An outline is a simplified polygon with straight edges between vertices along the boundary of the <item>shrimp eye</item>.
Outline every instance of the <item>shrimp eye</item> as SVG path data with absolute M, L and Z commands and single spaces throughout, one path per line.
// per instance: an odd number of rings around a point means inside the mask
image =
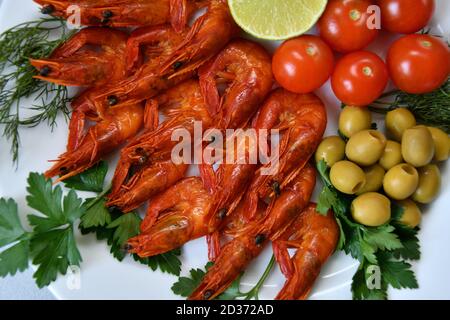
M 278 181 L 274 181 L 272 184 L 272 188 L 276 196 L 279 196 L 281 194 L 280 185 Z
M 220 220 L 224 219 L 226 217 L 227 209 L 223 208 L 219 210 L 217 216 Z
M 203 294 L 203 298 L 205 299 L 209 299 L 213 294 L 213 291 L 211 290 L 206 290 Z
M 146 155 L 141 155 L 143 156 L 140 156 L 138 160 L 139 164 L 143 165 L 144 164 L 147 162 L 148 158 Z
M 68 168 L 63 166 L 64 167 L 62 167 L 59 169 L 61 174 L 66 174 L 68 172 Z
M 266 237 L 264 234 L 258 234 L 255 238 L 255 244 L 259 246 L 260 245 L 265 241 Z
M 51 71 L 51 68 L 48 66 L 46 65 L 44 66 L 40 69 L 39 74 L 44 77 L 49 75 Z
M 264 242 L 266 238 L 264 234 L 258 234 L 255 238 L 255 243 L 256 245 L 260 245 Z
M 111 106 L 113 106 L 117 104 L 118 103 L 118 99 L 117 96 L 113 95 L 107 97 L 108 103 Z
M 113 12 L 109 10 L 104 10 L 102 13 L 103 18 L 108 19 L 112 17 L 113 17 Z
M 183 64 L 183 63 L 182 61 L 178 61 L 173 64 L 173 69 L 176 70 L 180 68 Z
M 43 14 L 50 14 L 54 12 L 55 11 L 55 7 L 53 5 L 49 4 L 50 5 L 46 5 L 42 7 L 41 12 Z

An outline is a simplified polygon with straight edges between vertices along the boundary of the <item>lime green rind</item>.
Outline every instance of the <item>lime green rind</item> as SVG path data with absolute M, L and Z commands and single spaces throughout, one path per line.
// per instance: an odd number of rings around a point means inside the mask
M 312 0 L 283 0 L 283 3 L 278 0 L 229 0 L 230 11 L 235 21 L 243 30 L 256 38 L 270 40 L 283 40 L 302 35 L 313 27 L 323 13 L 327 4 L 327 0 L 316 0 L 312 8 L 311 5 Z M 269 25 L 267 23 L 268 19 L 264 17 L 276 17 L 283 16 L 283 23 Z M 258 30 L 257 25 L 264 25 L 267 30 Z M 244 12 L 251 12 L 253 22 L 247 17 L 251 14 L 241 14 Z M 295 21 L 301 21 L 302 19 L 307 21 L 299 22 L 297 27 L 292 27 Z M 264 23 L 253 23 L 256 19 L 264 20 Z M 291 23 L 284 23 L 286 19 L 291 21 Z M 291 26 L 290 30 L 283 26 Z M 309 14 L 304 14 L 305 11 L 309 11 Z M 291 10 L 293 6 L 296 10 Z M 280 3 L 284 5 L 280 7 Z M 276 22 L 276 19 L 271 20 Z M 278 31 L 273 31 L 278 28 Z

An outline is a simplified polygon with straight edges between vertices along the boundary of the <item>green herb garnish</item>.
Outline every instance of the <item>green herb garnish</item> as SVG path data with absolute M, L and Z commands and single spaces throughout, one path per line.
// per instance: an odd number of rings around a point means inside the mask
M 381 96 L 381 99 L 386 98 L 395 98 L 392 102 L 382 100 L 376 101 L 373 106 L 368 107 L 371 111 L 384 114 L 394 109 L 402 107 L 408 108 L 415 116 L 418 121 L 419 122 L 432 127 L 438 127 L 450 134 L 450 83 L 449 80 L 440 88 L 430 93 L 424 94 L 409 94 L 398 90 L 386 93 Z
M 35 79 L 36 71 L 29 63 L 29 58 L 37 58 L 48 57 L 53 51 L 57 47 L 71 36 L 72 32 L 69 32 L 64 21 L 57 18 L 43 18 L 38 20 L 20 24 L 0 34 L 0 124 L 4 125 L 3 136 L 11 142 L 11 150 L 13 162 L 18 162 L 20 139 L 19 130 L 20 126 L 33 127 L 43 122 L 47 122 L 52 128 L 56 125 L 56 118 L 60 111 L 67 117 L 69 113 L 66 104 L 69 100 L 67 88 L 63 86 L 59 86 Z M 35 95 L 35 101 L 41 101 L 30 108 L 34 111 L 34 116 L 28 117 L 22 116 L 21 107 L 21 99 Z M 54 40 L 50 40 L 53 36 Z
M 32 232 L 27 232 L 22 226 L 18 217 L 17 205 L 13 199 L 0 199 L 0 247 L 12 245 L 0 253 L 0 276 L 12 275 L 19 271 L 25 270 L 28 266 L 28 259 L 32 258 L 32 264 L 39 266 L 33 275 L 39 288 L 47 285 L 56 279 L 58 273 L 65 274 L 69 266 L 79 266 L 82 259 L 75 242 L 74 233 L 74 223 L 83 213 L 82 201 L 72 189 L 64 198 L 60 186 L 53 187 L 51 180 L 47 179 L 42 175 L 37 173 L 29 173 L 27 192 L 28 190 L 27 205 L 41 214 L 28 215 L 28 219 L 32 228 Z
M 350 205 L 354 197 L 343 194 L 334 188 L 330 181 L 329 174 L 329 169 L 323 160 L 316 165 L 324 186 L 320 195 L 317 207 L 317 211 L 322 214 L 326 214 L 331 208 L 334 212 L 337 222 L 340 228 L 340 237 L 338 245 L 338 249 L 343 251 L 359 261 L 360 265 L 353 278 L 352 287 L 353 299 L 387 299 L 387 290 L 389 285 L 395 288 L 417 288 L 418 284 L 410 265 L 404 260 L 418 260 L 420 256 L 420 248 L 417 236 L 418 228 L 414 229 L 409 228 L 399 222 L 404 210 L 393 202 L 391 210 L 391 222 L 379 227 L 367 227 L 353 221 L 350 214 Z M 372 288 L 370 284 L 374 270 L 380 272 L 380 282 Z
M 18 215 L 17 203 L 12 199 L 0 198 L 0 277 L 15 274 L 28 268 L 30 259 L 38 268 L 34 275 L 38 287 L 46 286 L 56 279 L 58 274 L 65 274 L 70 266 L 79 266 L 82 260 L 76 244 L 74 233 L 74 226 L 78 221 L 82 234 L 94 232 L 98 239 L 106 239 L 111 247 L 111 254 L 121 262 L 128 254 L 124 248 L 128 239 L 138 234 L 141 218 L 135 213 L 124 214 L 116 211 L 110 213 L 106 207 L 105 195 L 109 192 L 109 188 L 103 189 L 104 181 L 107 171 L 107 164 L 101 161 L 99 164 L 72 178 L 66 185 L 74 188 L 64 196 L 61 186 L 54 187 L 51 180 L 45 178 L 43 174 L 29 173 L 27 190 L 29 194 L 26 198 L 28 206 L 36 210 L 40 215 L 28 215 L 29 222 L 32 227 L 32 231 L 27 231 L 23 228 Z M 179 276 L 181 269 L 180 248 L 151 258 L 143 258 L 133 255 L 135 260 L 148 266 L 153 270 L 159 269 L 164 272 Z M 78 197 L 74 189 L 81 190 L 98 190 L 102 191 L 94 198 L 89 198 L 84 201 Z
M 237 279 L 221 294 L 215 299 L 220 300 L 234 300 L 238 298 L 242 298 L 246 300 L 254 299 L 259 300 L 259 292 L 266 279 L 270 274 L 275 262 L 274 256 L 272 256 L 265 270 L 256 285 L 249 291 L 244 293 L 240 291 L 240 281 L 243 274 L 239 275 Z M 191 269 L 188 277 L 179 277 L 178 281 L 174 283 L 171 289 L 174 293 L 183 297 L 187 297 L 191 295 L 201 282 L 205 276 L 206 272 L 213 264 L 212 262 L 208 262 L 205 266 L 204 270 L 200 269 Z

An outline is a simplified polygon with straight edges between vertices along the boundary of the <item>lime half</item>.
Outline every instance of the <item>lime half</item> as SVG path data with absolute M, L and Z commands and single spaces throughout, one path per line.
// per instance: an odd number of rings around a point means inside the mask
M 280 40 L 294 37 L 302 34 L 309 30 L 317 21 L 320 17 L 325 9 L 328 0 L 228 0 L 228 2 L 232 15 L 239 26 L 250 34 L 258 38 L 272 40 Z

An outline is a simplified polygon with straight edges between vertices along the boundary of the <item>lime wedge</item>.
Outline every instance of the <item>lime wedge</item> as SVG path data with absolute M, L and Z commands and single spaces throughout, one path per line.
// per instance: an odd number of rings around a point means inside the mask
M 302 34 L 309 30 L 317 21 L 320 17 L 325 9 L 328 0 L 228 0 L 228 2 L 232 15 L 239 26 L 250 34 L 258 38 L 272 40 L 280 40 L 294 37 Z

